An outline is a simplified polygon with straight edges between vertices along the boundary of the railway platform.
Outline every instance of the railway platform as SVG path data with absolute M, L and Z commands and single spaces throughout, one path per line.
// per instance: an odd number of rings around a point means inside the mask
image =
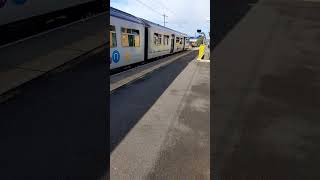
M 106 34 L 105 19 L 109 17 L 104 13 L 96 16 L 85 19 L 57 28 L 5 45 L 0 47 L 0 95 L 4 96 L 8 92 L 20 86 L 55 69 L 68 62 L 69 62 L 89 53 L 93 53 L 105 45 L 106 41 L 105 32 Z
M 111 179 L 191 179 L 209 179 L 210 146 L 209 148 L 210 132 L 209 104 L 210 98 L 210 62 L 202 62 L 195 60 L 199 51 L 192 51 L 189 53 L 179 58 L 165 67 L 153 72 L 128 86 L 116 89 L 110 96 L 111 129 L 110 175 Z M 131 126 L 119 142 L 115 144 L 117 138 L 117 134 L 121 134 L 125 126 Z M 121 109 L 125 109 L 127 113 L 120 113 Z

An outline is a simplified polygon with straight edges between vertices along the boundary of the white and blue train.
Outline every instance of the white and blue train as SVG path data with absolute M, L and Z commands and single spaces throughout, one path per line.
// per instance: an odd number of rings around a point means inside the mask
M 164 56 L 185 50 L 189 47 L 188 43 L 188 39 L 187 35 L 160 25 L 154 23 L 141 18 L 136 17 L 132 15 L 116 9 L 111 7 L 110 12 L 110 69 L 114 69 L 149 60 L 155 58 Z

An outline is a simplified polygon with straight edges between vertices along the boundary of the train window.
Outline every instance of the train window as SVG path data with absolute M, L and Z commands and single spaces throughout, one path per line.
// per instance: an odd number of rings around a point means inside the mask
M 160 33 L 158 36 L 158 45 L 161 45 L 162 43 L 162 35 Z
M 153 37 L 154 45 L 156 45 L 158 44 L 157 40 L 158 42 L 158 34 L 156 33 L 155 32 Z
M 134 36 L 134 42 L 135 40 L 134 46 L 136 47 L 140 47 L 140 35 L 139 30 L 132 29 L 132 33 Z
M 139 47 L 140 45 L 140 36 L 139 35 L 135 35 L 135 47 Z
M 139 35 L 139 30 L 132 29 L 132 34 Z
M 115 26 L 110 25 L 110 46 L 111 48 L 116 47 L 117 47 L 116 33 Z
M 128 35 L 129 46 L 132 47 L 136 46 L 135 45 L 134 39 L 134 35 Z
M 125 47 L 139 47 L 140 45 L 140 39 L 139 30 L 123 28 L 121 28 L 122 36 L 121 35 L 122 39 L 122 46 Z
M 179 43 L 180 39 L 179 37 L 176 37 L 176 43 Z
M 154 44 L 158 46 L 162 44 L 162 35 L 157 33 L 154 33 Z
M 122 34 L 121 43 L 123 47 L 128 47 L 129 45 L 128 39 L 128 35 L 126 34 Z
M 169 45 L 169 36 L 168 35 L 164 35 L 164 45 Z
M 110 32 L 110 38 L 111 36 L 110 41 L 110 47 L 112 48 L 117 47 L 116 33 L 114 32 Z

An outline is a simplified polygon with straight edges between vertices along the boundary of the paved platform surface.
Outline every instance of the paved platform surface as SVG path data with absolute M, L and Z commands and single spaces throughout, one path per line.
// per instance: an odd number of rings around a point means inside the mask
M 106 14 L 101 14 L 101 15 L 63 27 L 47 33 L 7 46 L 0 48 L 0 95 L 29 81 L 45 73 L 90 51 L 105 44 L 106 40 L 105 33 L 106 33 L 105 24 L 107 18 Z
M 111 135 L 111 139 L 110 176 L 112 180 L 123 179 L 191 179 L 209 179 L 209 157 L 210 151 L 209 138 L 210 116 L 209 111 L 210 91 L 209 87 L 210 63 L 198 62 L 195 59 L 198 53 L 195 51 L 185 57 L 181 58 L 141 79 L 125 87 L 118 89 L 110 95 Z
M 260 0 L 258 4 L 252 9 L 215 49 L 212 54 L 216 62 L 216 68 L 213 72 L 215 77 L 213 102 L 214 110 L 213 117 L 214 121 L 212 131 L 214 148 L 212 156 L 214 177 L 216 180 L 227 179 L 259 179 L 282 180 L 303 179 L 307 180 L 320 179 L 319 165 L 320 157 L 320 123 L 319 119 L 320 91 L 319 87 L 320 69 L 320 2 L 296 0 L 292 1 L 286 0 Z

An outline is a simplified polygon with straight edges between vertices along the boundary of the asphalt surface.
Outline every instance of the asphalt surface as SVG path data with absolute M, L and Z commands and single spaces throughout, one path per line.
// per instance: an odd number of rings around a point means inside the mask
M 111 135 L 111 179 L 185 179 L 191 177 L 203 179 L 209 179 L 209 150 L 209 93 L 209 68 L 210 64 L 197 64 L 194 60 L 197 55 L 198 50 L 177 60 L 165 67 L 155 71 L 141 79 L 130 84 L 115 91 L 110 95 Z
M 290 180 L 299 179 L 309 180 L 320 179 L 319 166 L 320 135 L 319 112 L 320 97 L 319 88 L 320 66 L 319 62 L 320 56 L 319 52 L 320 2 L 294 1 L 284 0 L 280 1 L 264 0 L 250 11 L 247 16 L 215 49 L 214 54 L 216 61 L 214 93 L 213 133 L 214 150 L 211 156 L 214 174 L 216 180 L 229 179 L 239 179 L 254 180 L 258 179 L 275 180 Z
M 108 127 L 108 92 L 108 73 L 106 61 L 107 52 L 103 52 L 89 57 L 81 63 L 71 66 L 68 68 L 40 78 L 33 81 L 21 89 L 15 97 L 1 104 L 0 105 L 0 133 L 1 141 L 0 156 L 1 168 L 0 179 L 4 180 L 9 179 L 89 179 L 87 180 L 97 179 L 106 173 L 107 165 L 107 147 L 108 141 L 107 137 Z
M 211 25 L 211 40 L 210 45 L 211 43 L 211 49 L 212 49 L 218 45 L 224 38 L 237 24 L 246 14 L 251 8 L 252 7 L 251 3 L 255 3 L 259 0 L 230 0 L 228 1 L 214 1 L 210 3 L 212 3 L 213 11 L 212 9 L 214 19 L 213 23 Z
M 181 100 L 180 108 L 177 112 L 178 123 L 172 123 L 166 136 L 165 143 L 163 146 L 159 156 L 152 171 L 148 175 L 146 179 L 154 180 L 171 179 L 193 179 L 210 180 L 210 100 L 210 63 L 194 62 L 195 75 L 190 80 L 190 89 L 184 96 L 182 102 Z M 176 90 L 175 93 L 180 94 Z
M 111 142 L 110 147 L 110 153 L 126 135 L 141 118 L 148 110 L 181 72 L 195 56 L 197 52 L 194 52 L 185 57 L 180 58 L 169 65 L 163 68 L 161 68 L 142 78 L 138 80 L 134 81 L 134 83 L 123 86 L 113 92 L 110 96 L 110 138 Z M 122 111 L 125 110 L 125 113 Z

